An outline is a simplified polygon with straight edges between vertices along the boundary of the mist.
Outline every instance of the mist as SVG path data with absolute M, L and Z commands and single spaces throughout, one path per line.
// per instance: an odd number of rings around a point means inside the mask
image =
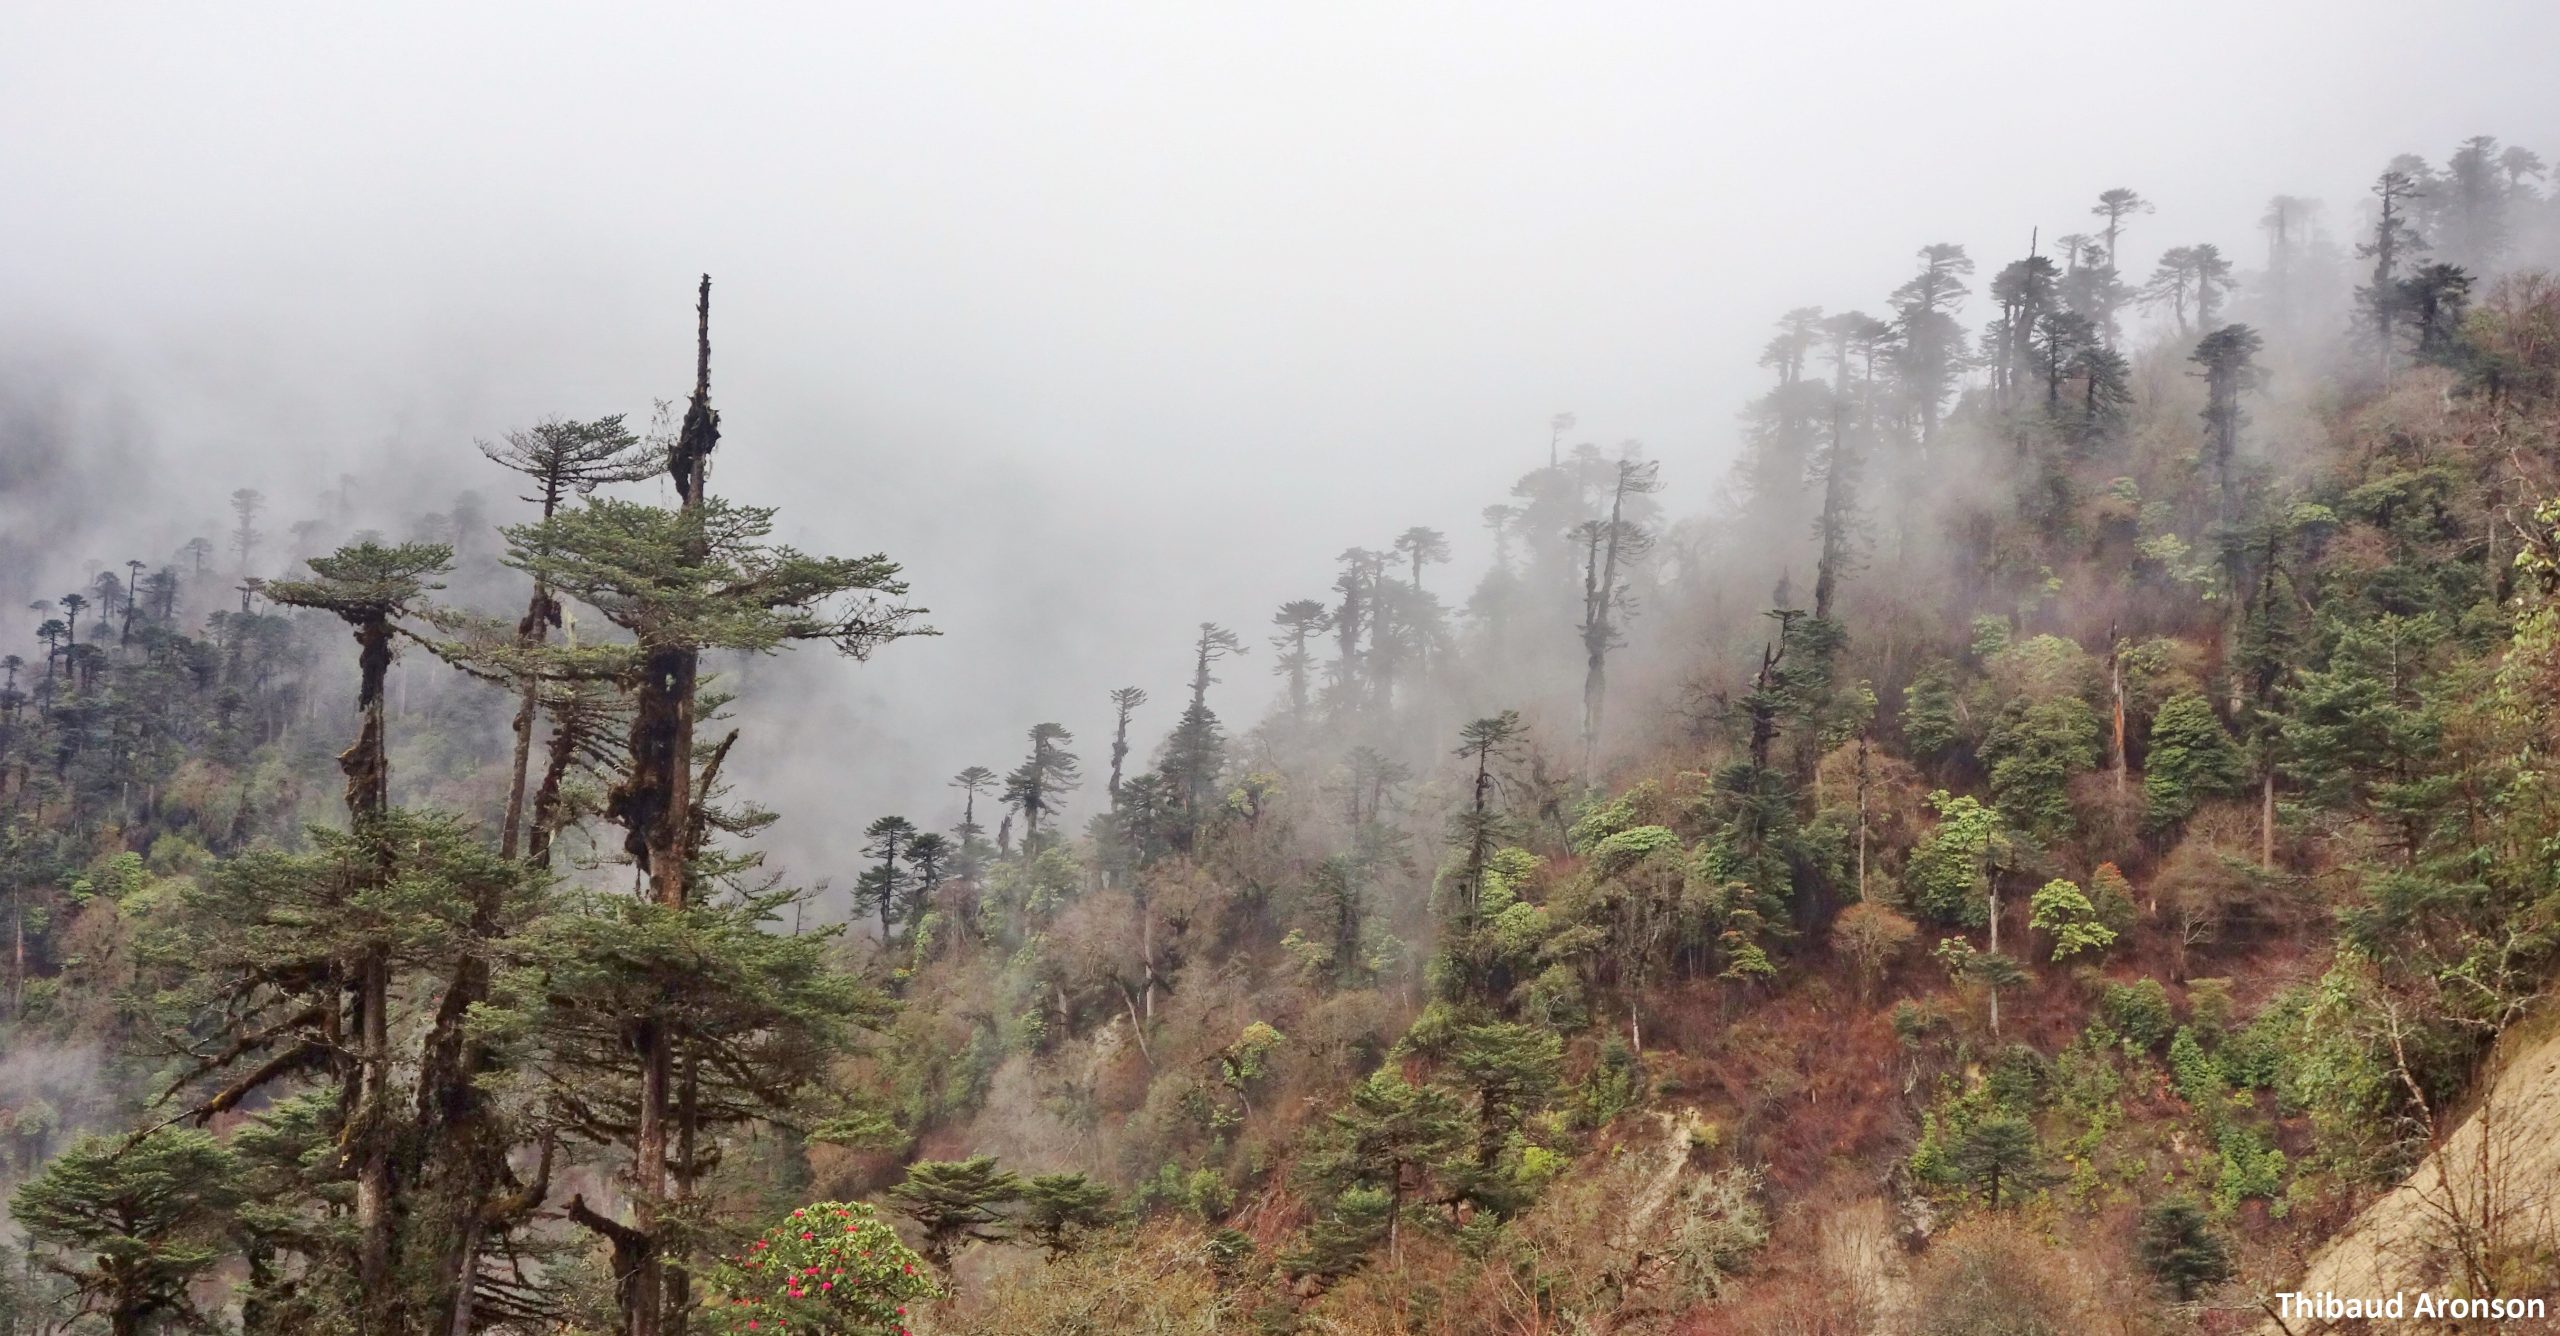
M 477 490 L 499 521 L 525 518 L 471 444 L 549 416 L 647 415 L 689 385 L 693 278 L 711 272 L 720 491 L 781 509 L 782 537 L 818 552 L 888 552 L 941 632 L 851 668 L 808 654 L 755 671 L 792 692 L 746 704 L 741 786 L 784 815 L 769 844 L 802 877 L 841 874 L 859 823 L 892 809 L 940 826 L 941 780 L 964 764 L 1009 765 L 1029 723 L 1056 718 L 1099 754 L 1113 686 L 1153 690 L 1141 737 L 1170 726 L 1195 624 L 1219 620 L 1256 642 L 1275 603 L 1325 592 L 1335 552 L 1431 524 L 1460 544 L 1444 589 L 1464 590 L 1487 555 L 1476 512 L 1547 455 L 1552 414 L 1577 413 L 1573 440 L 1642 442 L 1664 465 L 1669 514 L 1714 516 L 1768 323 L 1791 306 L 1874 307 L 1925 242 L 1968 243 L 1987 271 L 2041 237 L 2083 229 L 2096 190 L 2131 183 L 2160 204 L 2131 235 L 2128 273 L 2171 243 L 2211 237 L 2244 257 L 2271 189 L 2325 199 L 2341 235 L 2384 152 L 2442 150 L 2485 130 L 2548 143 L 2560 10 L 2473 2 L 2430 12 L 2428 43 L 2400 43 L 2406 8 L 2363 3 L 2153 7 L 2138 42 L 2029 5 L 1819 6 L 1724 16 L 1688 6 L 1218 13 L 1178 6 L 793 11 L 730 24 L 678 6 L 448 7 L 416 18 L 267 6 L 25 9 L 0 22 L 0 293 L 0 592 L 20 605 L 220 528 L 233 487 L 267 491 L 281 529 L 349 472 L 399 481 L 388 500 L 421 511 Z M 1220 712 L 1249 723 L 1271 692 L 1266 649 L 1224 668 Z

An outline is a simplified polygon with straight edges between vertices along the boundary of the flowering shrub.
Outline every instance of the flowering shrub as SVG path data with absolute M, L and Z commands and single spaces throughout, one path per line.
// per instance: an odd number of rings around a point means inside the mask
M 866 1203 L 823 1202 L 804 1207 L 751 1243 L 742 1254 L 724 1261 L 712 1274 L 711 1326 L 725 1336 L 774 1336 L 908 1336 L 908 1303 L 935 1297 L 939 1292 L 926 1265 Z

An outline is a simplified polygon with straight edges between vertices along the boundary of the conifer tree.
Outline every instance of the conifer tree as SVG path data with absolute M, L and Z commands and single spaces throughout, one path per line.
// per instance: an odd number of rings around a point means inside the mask
M 2059 272 L 2049 257 L 2033 255 L 2006 265 L 1994 279 L 1990 292 L 2000 311 L 1985 335 L 1985 350 L 1993 375 L 1993 389 L 2003 407 L 2013 404 L 2032 375 L 2032 333 L 2038 321 L 2057 304 Z
M 957 1248 L 969 1241 L 995 1241 L 1004 1238 L 1005 1209 L 1023 1198 L 1025 1186 L 1015 1174 L 1001 1170 L 993 1156 L 982 1155 L 959 1161 L 920 1161 L 909 1166 L 906 1178 L 886 1193 L 894 1208 L 915 1222 L 924 1235 L 924 1255 L 947 1274 Z
M 2456 362 L 2459 335 L 2467 309 L 2473 281 L 2470 272 L 2451 264 L 2435 263 L 2422 266 L 2399 284 L 2397 299 L 2400 310 L 2406 315 L 2416 361 L 2448 366 Z
M 56 1265 L 82 1298 L 87 1311 L 102 1315 L 112 1336 L 137 1336 L 178 1323 L 209 1326 L 211 1316 L 197 1309 L 190 1287 L 222 1262 L 223 1237 L 241 1193 L 234 1159 L 212 1136 L 194 1130 L 162 1130 L 128 1143 L 91 1135 L 46 1163 L 43 1172 L 18 1188 L 9 1205 L 31 1248 L 55 1249 L 67 1257 Z
M 860 876 L 856 892 L 857 908 L 868 907 L 877 913 L 880 923 L 880 940 L 884 947 L 895 940 L 896 916 L 904 909 L 913 874 L 906 865 L 917 831 L 913 823 L 903 816 L 890 815 L 877 818 L 865 830 L 864 855 L 878 861 Z
M 1109 1223 L 1114 1217 L 1111 1191 L 1106 1185 L 1092 1181 L 1086 1174 L 1073 1172 L 1037 1175 L 1024 1182 L 1022 1194 L 1023 1211 L 1022 1228 L 1054 1258 L 1070 1250 L 1081 1237 Z
M 711 931 L 720 924 L 699 920 L 696 861 L 715 823 L 709 778 L 726 747 L 696 756 L 700 658 L 706 650 L 769 652 L 796 641 L 825 641 L 856 659 L 902 636 L 929 633 L 898 600 L 906 591 L 897 564 L 880 555 L 851 559 L 810 556 L 770 542 L 773 510 L 735 505 L 710 494 L 706 475 L 721 429 L 710 400 L 709 279 L 698 291 L 696 380 L 665 464 L 679 503 L 672 509 L 594 497 L 538 523 L 509 528 L 509 563 L 551 590 L 593 607 L 633 638 L 616 678 L 633 696 L 626 765 L 604 814 L 625 829 L 623 847 L 647 882 L 647 901 L 669 922 Z M 699 1112 L 677 1109 L 678 1082 L 693 1090 L 692 1068 L 678 1072 L 679 1053 L 694 1041 L 673 1009 L 682 980 L 661 975 L 634 981 L 657 996 L 626 1011 L 639 1027 L 630 1044 L 640 1063 L 631 1144 L 632 1221 L 626 1226 L 588 1210 L 575 1218 L 611 1241 L 622 1261 L 625 1336 L 658 1336 L 689 1290 L 680 1259 L 668 1256 L 660 1227 L 669 1199 L 669 1157 L 688 1155 Z M 750 897 L 752 923 L 771 910 Z
M 266 536 L 255 524 L 266 508 L 266 497 L 256 489 L 241 488 L 230 495 L 230 505 L 236 517 L 230 543 L 235 559 L 235 574 L 245 582 L 251 576 L 253 555 Z M 245 597 L 242 611 L 247 612 Z
M 2137 1250 L 2145 1266 L 2182 1301 L 2194 1300 L 2203 1290 L 2229 1277 L 2231 1270 L 2228 1244 L 2212 1230 L 2204 1209 L 2190 1197 L 2173 1197 L 2156 1203 L 2144 1211 L 2138 1228 Z
M 1454 754 L 1466 762 L 1472 772 L 1467 809 L 1454 820 L 1452 842 L 1460 851 L 1458 918 L 1462 925 L 1471 922 L 1482 900 L 1484 877 L 1504 832 L 1502 814 L 1492 805 L 1501 779 L 1495 765 L 1506 760 L 1525 730 L 1517 711 L 1508 710 L 1470 722 L 1461 731 L 1462 743 Z
M 539 521 L 552 520 L 566 499 L 590 494 L 600 485 L 653 477 L 664 465 L 663 457 L 648 453 L 618 415 L 587 422 L 551 420 L 509 434 L 503 444 L 480 442 L 479 449 L 493 461 L 530 479 L 534 490 L 524 500 L 539 507 Z M 535 718 L 542 693 L 543 674 L 530 663 L 522 670 L 518 710 L 513 720 L 514 744 L 506 809 L 501 828 L 501 849 L 508 857 L 516 855 L 522 834 Z M 562 610 L 548 586 L 537 576 L 525 613 L 515 630 L 519 648 L 528 651 L 544 642 L 550 629 L 561 624 Z
M 2365 328 L 2377 355 L 2382 376 L 2389 379 L 2396 349 L 2396 330 L 2401 309 L 2400 268 L 2405 259 L 2425 245 L 2408 219 L 2413 205 L 2425 195 L 2420 180 L 2397 166 L 2382 173 L 2371 190 L 2378 200 L 2372 240 L 2358 245 L 2357 256 L 2374 261 L 2370 283 L 2357 289 L 2357 300 L 2365 315 Z
M 1173 788 L 1180 806 L 1181 819 L 1176 830 L 1177 845 L 1187 848 L 1208 812 L 1224 761 L 1224 738 L 1219 720 L 1207 703 L 1208 687 L 1217 680 L 1211 668 L 1219 659 L 1247 652 L 1240 639 L 1232 630 L 1204 621 L 1195 640 L 1190 699 L 1176 727 L 1159 752 L 1157 771 Z
M 2165 252 L 2144 290 L 2145 302 L 2171 304 L 2181 337 L 2196 328 L 2213 330 L 2216 306 L 2233 283 L 2233 264 L 2211 244 L 2176 247 Z M 2191 301 L 2194 317 L 2191 325 L 2189 315 Z
M 1586 787 L 1592 783 L 1606 694 L 1606 662 L 1609 651 L 1623 643 L 1623 624 L 1633 608 L 1626 576 L 1629 568 L 1652 548 L 1653 536 L 1628 516 L 1629 502 L 1660 490 L 1658 464 L 1627 457 L 1616 464 L 1608 519 L 1587 521 L 1577 532 L 1584 554 L 1582 617 L 1579 629 L 1586 668 L 1583 691 L 1581 778 Z
M 1297 599 L 1284 604 L 1275 612 L 1272 622 L 1280 630 L 1270 638 L 1271 646 L 1280 653 L 1272 671 L 1287 678 L 1290 716 L 1294 722 L 1306 719 L 1309 702 L 1309 676 L 1313 661 L 1309 643 L 1312 638 L 1323 633 L 1331 624 L 1332 613 L 1317 599 Z
M 1078 784 L 1080 777 L 1078 758 L 1063 748 L 1073 737 L 1062 725 L 1045 721 L 1029 730 L 1030 754 L 1006 779 L 1003 798 L 1006 805 L 1022 815 L 1025 824 L 1024 853 L 1036 855 L 1041 818 L 1060 810 L 1064 795 Z
M 2092 215 L 2104 219 L 2104 225 L 2100 233 L 2104 243 L 2106 263 L 2111 268 L 2118 266 L 2118 245 L 2127 220 L 2134 216 L 2155 211 L 2153 205 L 2131 189 L 2119 187 L 2102 191 L 2090 211 Z
M 962 790 L 964 797 L 964 812 L 961 820 L 952 830 L 959 838 L 962 863 L 967 864 L 982 856 L 978 851 L 984 844 L 984 827 L 975 819 L 975 803 L 982 794 L 997 790 L 999 775 L 984 766 L 971 766 L 962 770 L 949 782 L 949 786 Z
M 1375 585 L 1382 558 L 1365 548 L 1353 547 L 1338 555 L 1341 568 L 1333 587 L 1342 596 L 1330 619 L 1337 644 L 1336 661 L 1331 671 L 1334 703 L 1341 710 L 1355 709 L 1363 701 L 1364 665 L 1359 646 L 1363 633 L 1374 634 L 1371 623 L 1376 613 Z
M 906 853 L 907 866 L 911 874 L 909 885 L 910 904 L 902 910 L 911 936 L 922 914 L 923 902 L 941 883 L 952 858 L 953 850 L 949 840 L 938 832 L 920 831 L 910 836 Z
M 358 737 L 341 758 L 352 837 L 368 845 L 384 838 L 377 826 L 389 806 L 389 754 L 384 690 L 400 618 L 416 614 L 432 578 L 449 569 L 450 548 L 416 544 L 393 548 L 364 544 L 310 560 L 313 579 L 272 583 L 268 592 L 281 604 L 331 611 L 351 626 L 358 645 Z M 347 1138 L 358 1163 L 356 1205 L 359 1232 L 359 1279 L 369 1292 L 387 1291 L 394 1262 L 393 1063 L 390 1035 L 393 961 L 389 942 L 373 940 L 339 963 L 353 984 L 355 1081 Z M 377 880 L 387 881 L 399 859 L 392 846 L 381 847 Z
M 1953 314 L 1969 290 L 1963 280 L 1974 271 L 1974 264 L 1959 245 L 1938 242 L 1919 251 L 1923 269 L 1890 295 L 1900 332 L 1895 361 L 1902 393 L 1920 419 L 1919 443 L 1924 451 L 1933 443 L 1947 399 L 1965 363 L 1963 331 Z
M 2002 1204 L 2004 1187 L 2015 1197 L 2017 1189 L 2035 1179 L 2038 1157 L 2036 1134 L 2031 1123 L 2017 1113 L 2003 1109 L 1984 1114 L 1961 1131 L 1950 1155 L 1951 1167 L 1966 1181 L 1978 1187 L 1986 1203 L 1995 1210 Z
M 2154 715 L 2145 765 L 2144 786 L 2149 822 L 2156 828 L 2173 827 L 2193 813 L 2201 797 L 2237 795 L 2249 779 L 2243 756 L 2202 695 L 2184 691 L 2166 701 Z
M 1817 306 L 1790 309 L 1780 320 L 1777 333 L 1765 345 L 1758 364 L 1776 374 L 1776 383 L 1750 408 L 1750 444 L 1743 467 L 1743 485 L 1758 511 L 1789 521 L 1797 513 L 1821 422 L 1827 413 L 1832 390 L 1819 376 L 1807 375 L 1810 354 L 1821 338 L 1823 313 Z
M 1384 1237 L 1392 1255 L 1397 1245 L 1402 1211 L 1409 1200 L 1428 1195 L 1435 1181 L 1461 1161 L 1472 1145 L 1462 1102 L 1448 1090 L 1434 1084 L 1415 1085 L 1391 1068 L 1378 1071 L 1352 1089 L 1348 1108 L 1332 1113 L 1316 1151 L 1309 1157 L 1306 1172 L 1316 1182 L 1339 1194 L 1361 1186 L 1379 1189 L 1387 1196 Z
M 1416 525 L 1399 534 L 1392 545 L 1393 550 L 1407 559 L 1410 564 L 1410 579 L 1413 590 L 1422 590 L 1422 569 L 1425 564 L 1443 564 L 1450 560 L 1451 550 L 1447 537 L 1438 530 Z
M 1477 1119 L 1475 1158 L 1478 1171 L 1492 1171 L 1499 1162 L 1509 1138 L 1520 1131 L 1557 1088 L 1561 1073 L 1562 1043 L 1560 1036 L 1537 1026 L 1505 1022 L 1470 1025 L 1460 1031 L 1449 1061 L 1460 1084 L 1475 1095 Z
M 2239 395 L 2256 387 L 2260 374 L 2254 360 L 2264 341 L 2246 324 L 2219 328 L 2199 342 L 2190 358 L 2199 368 L 2207 389 L 2207 403 L 2202 415 L 2208 432 L 2209 455 L 2214 472 L 2223 522 L 2229 522 L 2235 509 L 2231 471 L 2237 453 L 2238 433 L 2247 420 L 2239 405 Z
M 1107 793 L 1113 810 L 1117 811 L 1120 803 L 1124 763 L 1129 752 L 1128 731 L 1133 712 L 1147 701 L 1147 693 L 1141 688 L 1131 686 L 1113 690 L 1110 694 L 1115 716 Z

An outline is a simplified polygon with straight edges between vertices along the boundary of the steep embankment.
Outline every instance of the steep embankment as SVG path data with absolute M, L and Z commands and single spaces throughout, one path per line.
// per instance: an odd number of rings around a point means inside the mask
M 2509 1053 L 2441 1149 L 2315 1253 L 2295 1291 L 2348 1297 L 2431 1290 L 2438 1294 L 2477 1294 L 2476 1275 L 2496 1276 L 2522 1241 L 2546 1237 L 2560 1207 L 2560 1022 L 2551 1014 L 2512 1034 Z M 2297 1320 L 2284 1327 L 2270 1320 L 2261 1331 L 2306 1336 L 2322 1326 Z

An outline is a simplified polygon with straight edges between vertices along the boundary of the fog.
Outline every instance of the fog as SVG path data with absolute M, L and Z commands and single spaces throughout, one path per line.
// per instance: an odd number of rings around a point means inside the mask
M 18 6 L 0 26 L 0 596 L 25 601 L 219 527 L 224 494 L 264 488 L 280 532 L 344 471 L 392 459 L 444 489 L 385 503 L 440 510 L 455 489 L 511 493 L 470 444 L 547 416 L 634 415 L 689 388 L 694 276 L 713 274 L 718 490 L 782 509 L 783 533 L 810 549 L 897 557 L 942 634 L 849 667 L 810 654 L 772 679 L 809 687 L 794 723 L 754 710 L 740 774 L 786 818 L 775 843 L 803 874 L 842 873 L 836 827 L 894 808 L 942 825 L 940 780 L 964 764 L 1009 765 L 1030 722 L 1060 719 L 1097 758 L 1115 685 L 1155 691 L 1146 738 L 1171 724 L 1191 627 L 1209 618 L 1259 636 L 1276 602 L 1324 593 L 1335 552 L 1427 523 L 1459 540 L 1458 591 L 1483 557 L 1476 513 L 1546 455 L 1551 414 L 1577 412 L 1576 440 L 1641 439 L 1664 463 L 1673 513 L 1711 510 L 1770 320 L 1793 305 L 1876 308 L 1924 242 L 1964 242 L 1989 271 L 2042 235 L 2088 230 L 2087 199 L 2126 184 L 2159 202 L 2127 239 L 2129 274 L 2181 240 L 2255 256 L 2257 213 L 2276 190 L 2322 198 L 2344 220 L 2384 157 L 2490 132 L 2551 144 L 2560 5 L 2330 3 L 2142 6 L 2141 38 L 2102 11 L 2015 4 L 1544 7 L 814 6 L 709 22 L 700 6 L 179 7 Z M 1267 650 L 1228 668 L 1221 712 L 1247 721 L 1267 694 Z

